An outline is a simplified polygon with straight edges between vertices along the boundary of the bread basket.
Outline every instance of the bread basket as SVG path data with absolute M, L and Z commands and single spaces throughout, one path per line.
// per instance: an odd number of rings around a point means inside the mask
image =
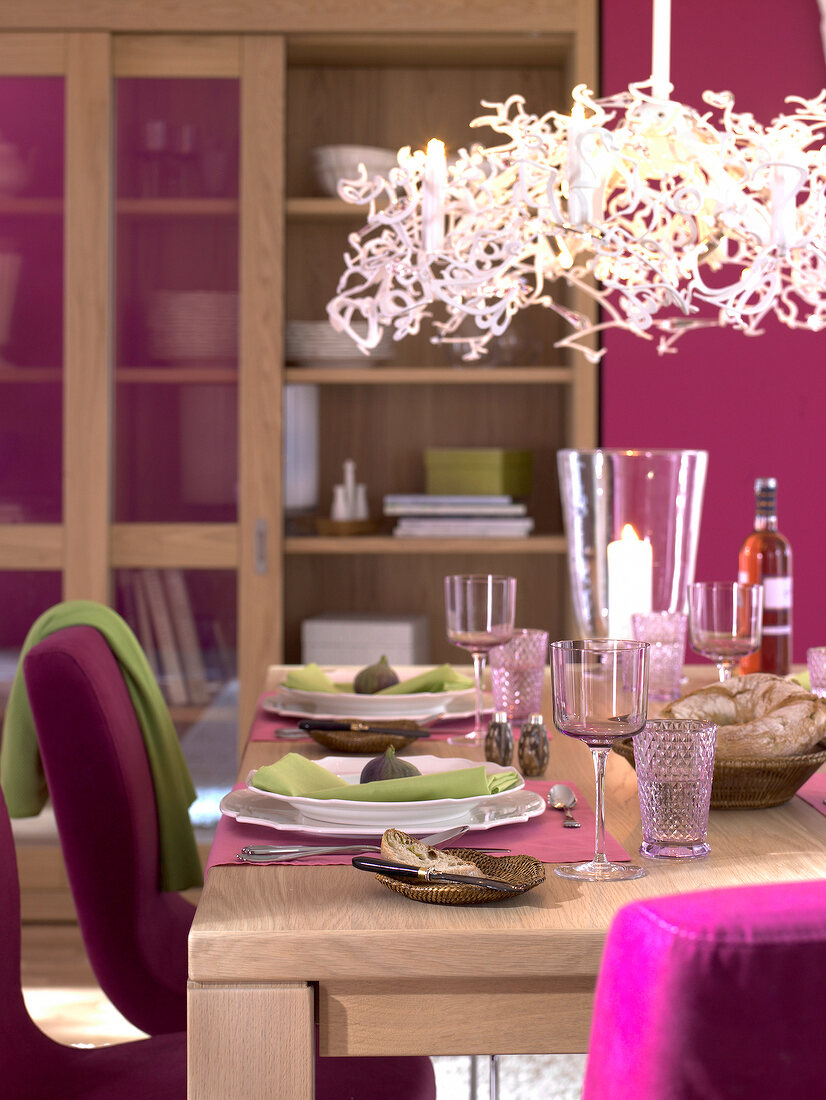
M 790 800 L 800 788 L 826 761 L 826 742 L 822 741 L 808 752 L 792 756 L 765 758 L 715 759 L 710 805 L 710 809 L 760 809 L 780 805 Z M 626 738 L 615 743 L 612 749 L 634 766 L 633 738 Z

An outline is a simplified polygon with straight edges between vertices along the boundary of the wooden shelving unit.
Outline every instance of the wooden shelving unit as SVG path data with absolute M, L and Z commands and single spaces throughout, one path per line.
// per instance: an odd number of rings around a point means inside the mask
M 524 355 L 500 366 L 456 364 L 424 337 L 404 343 L 391 363 L 337 368 L 284 364 L 284 322 L 320 318 L 338 275 L 347 234 L 365 213 L 318 191 L 311 172 L 311 148 L 331 142 L 419 146 L 436 133 L 453 145 L 486 136 L 466 129 L 481 101 L 520 91 L 536 109 L 567 108 L 569 90 L 578 81 L 596 85 L 596 0 L 567 0 L 530 12 L 524 31 L 515 32 L 506 9 L 410 0 L 375 11 L 354 0 L 312 0 L 301 6 L 259 2 L 233 6 L 157 0 L 101 0 L 92 12 L 79 0 L 56 6 L 11 1 L 0 11 L 0 75 L 63 80 L 65 156 L 62 196 L 0 197 L 0 219 L 61 225 L 64 280 L 62 365 L 0 366 L 0 387 L 32 386 L 32 401 L 57 388 L 61 405 L 62 518 L 58 524 L 9 524 L 0 531 L 0 562 L 6 571 L 53 570 L 60 574 L 62 595 L 110 600 L 114 569 L 154 566 L 228 570 L 234 578 L 241 698 L 240 729 L 245 731 L 267 665 L 297 658 L 300 620 L 321 610 L 422 608 L 432 614 L 434 659 L 440 658 L 442 573 L 469 568 L 514 569 L 531 618 L 561 628 L 565 613 L 564 549 L 554 459 L 558 447 L 596 443 L 596 369 L 554 353 L 555 320 L 542 310 L 524 322 Z M 533 450 L 535 536 L 524 540 L 424 540 L 411 545 L 389 535 L 358 539 L 285 536 L 282 496 L 283 386 L 318 385 L 321 405 L 321 513 L 344 457 L 355 457 L 376 511 L 384 492 L 423 489 L 421 455 L 426 446 L 513 446 Z M 238 366 L 203 362 L 171 367 L 145 360 L 121 362 L 114 344 L 116 311 L 111 258 L 123 256 L 122 235 L 183 234 L 218 224 L 237 250 L 240 339 Z M 117 392 L 145 401 L 156 390 L 171 395 L 214 387 L 238 400 L 237 507 L 232 519 L 124 522 L 111 508 L 117 483 L 111 414 Z M 239 194 L 179 197 L 118 194 L 119 152 L 112 146 L 120 81 L 235 81 L 240 104 L 234 124 L 240 149 Z

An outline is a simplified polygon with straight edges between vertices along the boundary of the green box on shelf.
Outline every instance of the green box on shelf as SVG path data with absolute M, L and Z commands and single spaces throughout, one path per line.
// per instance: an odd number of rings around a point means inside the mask
M 424 451 L 425 462 L 426 492 L 433 494 L 508 494 L 515 498 L 525 498 L 530 494 L 532 470 L 532 452 L 525 450 L 508 450 L 500 448 L 429 448 Z

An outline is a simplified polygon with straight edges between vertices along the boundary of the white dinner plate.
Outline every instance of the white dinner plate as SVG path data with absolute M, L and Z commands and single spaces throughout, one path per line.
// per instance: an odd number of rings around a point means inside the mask
M 245 824 L 260 825 L 279 831 L 286 831 L 309 835 L 342 838 L 380 838 L 385 828 L 353 824 L 333 827 L 306 820 L 293 808 L 276 804 L 262 792 L 246 788 L 241 788 L 226 794 L 219 805 L 223 814 Z M 524 789 L 505 792 L 492 800 L 483 800 L 474 807 L 465 809 L 465 816 L 451 825 L 467 825 L 470 831 L 481 831 L 504 825 L 521 823 L 542 814 L 546 808 L 544 800 L 537 794 Z M 415 833 L 428 833 L 438 830 L 442 823 L 435 819 L 431 824 L 413 829 Z M 387 823 L 386 828 L 399 827 L 393 818 Z
M 265 711 L 287 717 L 350 718 L 365 720 L 386 719 L 405 719 L 419 721 L 441 717 L 459 718 L 472 713 L 474 688 L 434 693 L 420 693 L 389 695 L 372 695 L 338 692 L 316 692 L 302 691 L 281 686 L 274 694 L 264 698 L 261 705 Z
M 524 780 L 518 772 L 518 785 L 505 792 L 460 798 L 448 798 L 401 802 L 366 802 L 341 799 L 324 799 L 262 792 L 252 786 L 253 773 L 247 777 L 247 788 L 279 805 L 293 809 L 305 823 L 313 823 L 330 831 L 339 832 L 342 827 L 363 826 L 377 833 L 391 827 L 423 830 L 460 823 L 478 804 L 494 805 L 507 794 L 524 788 Z M 326 757 L 318 761 L 321 766 L 350 783 L 358 783 L 362 768 L 372 757 L 366 756 Z M 423 775 L 478 766 L 480 763 L 463 758 L 446 758 L 434 756 L 416 756 L 415 764 Z M 490 774 L 516 770 L 487 761 L 484 766 Z

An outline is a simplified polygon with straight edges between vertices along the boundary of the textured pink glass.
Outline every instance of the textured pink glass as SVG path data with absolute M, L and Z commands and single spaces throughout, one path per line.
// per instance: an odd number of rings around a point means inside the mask
M 807 665 L 809 673 L 811 690 L 817 696 L 826 698 L 826 646 L 821 647 L 812 647 L 807 650 Z
M 536 629 L 519 629 L 508 642 L 491 650 L 489 655 L 495 711 L 504 711 L 510 721 L 521 721 L 536 713 L 541 713 L 543 680 L 548 648 L 548 632 Z
M 632 613 L 632 634 L 635 639 L 649 643 L 649 698 L 658 701 L 675 700 L 680 694 L 680 684 L 684 660 L 687 626 L 687 614 L 680 612 L 657 611 L 648 613 Z

